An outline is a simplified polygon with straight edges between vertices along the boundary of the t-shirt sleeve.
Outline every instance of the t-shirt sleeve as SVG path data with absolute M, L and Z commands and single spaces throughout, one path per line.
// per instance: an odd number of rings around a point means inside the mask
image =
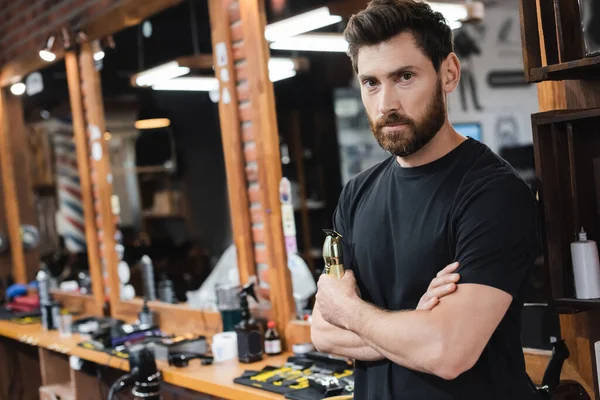
M 540 250 L 537 203 L 528 186 L 514 175 L 491 180 L 487 183 L 471 187 L 460 202 L 455 219 L 455 227 L 456 259 L 459 263 L 460 284 L 471 283 L 490 286 L 505 291 L 515 298 Z
M 333 229 L 342 236 L 343 256 L 344 268 L 354 270 L 354 258 L 352 240 L 351 224 L 348 215 L 349 200 L 347 197 L 348 188 L 346 187 L 340 196 L 338 204 L 334 212 L 333 219 Z

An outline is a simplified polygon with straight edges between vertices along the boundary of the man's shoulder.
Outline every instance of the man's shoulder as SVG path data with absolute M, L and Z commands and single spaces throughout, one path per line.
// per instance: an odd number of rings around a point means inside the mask
M 342 190 L 340 201 L 346 202 L 350 202 L 358 196 L 362 192 L 372 187 L 382 175 L 389 171 L 390 164 L 394 157 L 390 156 L 384 160 L 365 170 L 352 177 L 346 184 Z
M 485 146 L 483 150 L 465 173 L 457 193 L 456 205 L 466 207 L 476 202 L 491 203 L 495 206 L 506 207 L 524 205 L 530 205 L 535 202 L 535 198 L 529 185 L 516 171 L 510 164 Z

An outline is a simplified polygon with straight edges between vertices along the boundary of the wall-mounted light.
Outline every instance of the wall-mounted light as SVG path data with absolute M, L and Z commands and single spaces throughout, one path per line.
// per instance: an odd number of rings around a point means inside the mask
M 285 38 L 311 31 L 340 22 L 343 17 L 336 15 L 331 15 L 330 11 L 328 7 L 322 7 L 317 9 L 301 14 L 270 24 L 265 27 L 265 37 L 269 42 L 278 41 Z
M 24 83 L 20 82 L 13 84 L 10 89 L 12 94 L 17 95 L 15 96 L 20 96 L 24 94 L 26 90 L 26 86 Z
M 139 130 L 154 129 L 169 127 L 171 125 L 171 121 L 167 118 L 152 118 L 148 119 L 138 120 L 134 123 L 135 128 Z
M 190 71 L 189 67 L 180 66 L 177 61 L 172 61 L 136 74 L 132 79 L 136 86 L 144 87 L 153 86 L 159 83 L 188 74 Z
M 152 89 L 163 91 L 208 91 L 219 90 L 219 82 L 217 78 L 211 77 L 183 77 L 164 81 L 163 81 L 152 86 Z
M 292 37 L 284 38 L 275 42 L 270 44 L 270 48 L 276 50 L 305 51 L 332 52 L 346 52 L 348 49 L 348 44 L 341 34 L 327 34 L 305 34 Z
M 51 36 L 47 39 L 45 48 L 39 51 L 39 55 L 41 59 L 47 62 L 52 62 L 56 60 L 55 48 L 56 46 L 56 40 L 55 36 Z
M 92 45 L 93 57 L 95 61 L 99 61 L 103 59 L 105 57 L 105 53 L 103 50 L 99 40 L 92 41 Z

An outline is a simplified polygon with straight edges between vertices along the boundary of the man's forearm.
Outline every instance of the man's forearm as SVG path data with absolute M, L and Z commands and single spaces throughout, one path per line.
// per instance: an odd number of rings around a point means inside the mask
M 312 337 L 313 342 L 319 351 L 325 352 L 362 361 L 376 361 L 384 358 L 381 353 L 366 344 L 358 335 L 353 332 L 339 328 L 329 324 L 329 328 L 313 330 Z
M 438 375 L 435 367 L 440 353 L 441 355 L 439 332 L 432 324 L 429 311 L 392 312 L 379 309 L 363 301 L 357 305 L 353 322 L 347 327 L 370 347 L 386 358 L 398 364 L 414 370 Z
M 312 342 L 318 350 L 337 355 L 363 361 L 376 361 L 385 358 L 382 354 L 369 346 L 355 333 L 335 326 L 325 321 L 320 314 L 316 304 L 313 313 L 311 331 Z

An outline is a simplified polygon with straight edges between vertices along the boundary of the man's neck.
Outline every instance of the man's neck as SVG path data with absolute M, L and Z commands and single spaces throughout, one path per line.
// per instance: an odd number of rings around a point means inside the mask
M 410 156 L 404 157 L 397 156 L 396 159 L 399 165 L 404 168 L 418 167 L 432 162 L 446 155 L 467 139 L 455 131 L 449 121 L 446 122 L 432 140 L 420 150 Z

